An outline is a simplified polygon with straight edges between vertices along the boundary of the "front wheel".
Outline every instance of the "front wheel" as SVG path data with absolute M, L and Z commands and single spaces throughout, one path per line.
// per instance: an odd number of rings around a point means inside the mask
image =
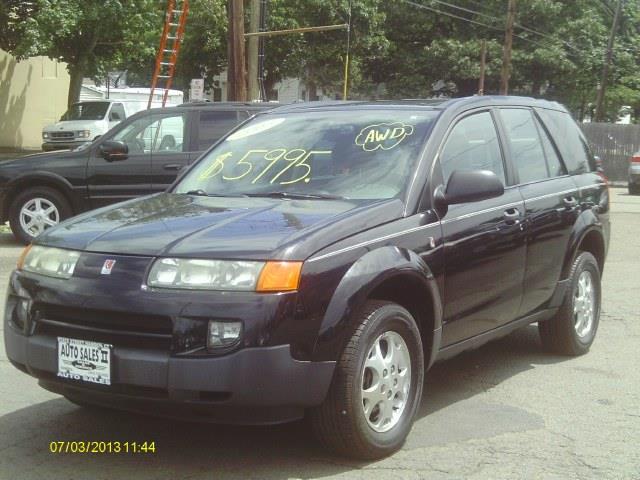
M 539 332 L 543 345 L 549 350 L 555 353 L 575 356 L 587 353 L 594 340 L 599 323 L 601 299 L 600 269 L 595 258 L 590 252 L 580 252 L 572 265 L 569 277 L 569 286 L 562 305 L 553 319 L 539 323 Z
M 31 242 L 39 235 L 47 229 L 56 225 L 61 221 L 71 216 L 71 207 L 63 194 L 52 188 L 43 186 L 28 188 L 16 196 L 11 205 L 9 212 L 9 220 L 12 231 L 16 239 L 26 244 Z
M 369 301 L 357 318 L 358 325 L 338 362 L 330 390 L 323 404 L 311 412 L 312 427 L 316 436 L 325 447 L 341 455 L 369 460 L 384 457 L 398 450 L 403 444 L 411 429 L 421 399 L 424 373 L 424 364 L 421 337 L 415 321 L 408 311 L 395 303 L 376 301 Z

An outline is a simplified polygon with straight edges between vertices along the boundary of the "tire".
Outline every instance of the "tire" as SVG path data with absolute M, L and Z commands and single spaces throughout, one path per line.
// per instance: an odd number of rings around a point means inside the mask
M 324 447 L 340 455 L 365 460 L 372 460 L 387 456 L 401 448 L 412 427 L 422 396 L 424 365 L 421 337 L 416 322 L 408 311 L 395 303 L 376 301 L 369 301 L 358 315 L 357 326 L 339 359 L 327 397 L 321 405 L 310 412 L 311 425 L 316 437 Z M 404 347 L 396 350 L 394 359 L 390 358 L 388 348 L 384 357 L 390 359 L 392 363 L 375 363 L 379 366 L 389 366 L 375 382 L 373 369 L 364 365 L 374 345 L 387 346 L 392 342 L 401 345 L 399 338 L 404 342 Z M 390 422 L 380 421 L 387 417 L 379 407 L 391 396 L 398 403 L 405 397 L 404 408 L 396 403 L 400 410 L 385 410 L 392 415 Z M 378 395 L 378 385 L 382 388 L 392 384 L 396 382 L 391 390 L 387 389 L 388 396 Z M 363 391 L 366 385 L 373 401 L 366 401 Z M 403 384 L 405 389 L 404 394 L 398 390 Z M 378 421 L 377 428 L 370 424 Z M 369 415 L 364 413 L 367 404 Z M 385 377 L 390 384 L 383 383 Z M 407 369 L 407 359 L 411 360 Z M 406 384 L 407 377 L 411 381 Z
M 26 189 L 15 197 L 9 209 L 9 220 L 11 229 L 16 239 L 25 244 L 30 243 L 38 234 L 72 215 L 72 211 L 68 201 L 62 193 L 50 187 L 39 186 Z M 34 225 L 31 230 L 25 228 L 29 219 L 34 220 Z M 24 212 L 28 210 L 34 212 L 34 217 Z M 54 206 L 54 211 L 49 209 Z M 41 208 L 37 208 L 39 204 Z
M 599 322 L 601 301 L 601 293 L 600 272 L 598 264 L 594 256 L 588 252 L 580 252 L 574 261 L 569 276 L 569 285 L 562 305 L 553 319 L 538 324 L 539 332 L 543 346 L 551 352 L 563 355 L 576 356 L 584 354 L 588 352 L 595 338 Z M 590 280 L 591 290 L 590 300 L 586 301 L 584 296 L 580 297 L 586 290 L 584 281 L 588 276 Z M 591 321 L 587 315 L 589 309 L 591 313 Z

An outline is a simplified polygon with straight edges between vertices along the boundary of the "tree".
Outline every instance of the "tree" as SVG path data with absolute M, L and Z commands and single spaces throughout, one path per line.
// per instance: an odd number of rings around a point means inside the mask
M 26 16 L 14 38 L 18 36 L 18 40 L 7 44 L 9 51 L 19 59 L 41 55 L 66 63 L 70 76 L 68 99 L 69 104 L 78 100 L 82 83 L 84 77 L 100 77 L 105 75 L 108 70 L 134 59 L 147 57 L 153 49 L 143 42 L 147 31 L 158 29 L 158 12 L 154 0 L 33 0 L 34 8 Z

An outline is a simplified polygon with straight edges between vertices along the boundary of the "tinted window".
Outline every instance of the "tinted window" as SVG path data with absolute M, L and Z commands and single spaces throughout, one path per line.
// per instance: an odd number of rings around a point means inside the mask
M 539 109 L 538 112 L 548 130 L 552 133 L 563 160 L 570 174 L 582 173 L 590 170 L 589 166 L 591 156 L 586 142 L 578 126 L 568 113 L 551 110 Z
M 123 105 L 119 103 L 115 103 L 117 104 L 113 104 L 110 114 L 110 121 L 121 121 L 125 119 L 126 117 L 125 111 Z
M 440 156 L 440 161 L 443 172 L 445 185 L 454 170 L 489 170 L 495 173 L 506 184 L 503 160 L 494 123 L 490 113 L 484 112 L 466 117 L 456 124 L 448 138 Z
M 199 130 L 197 146 L 198 151 L 206 150 L 214 143 L 231 130 L 239 122 L 237 112 L 233 111 L 201 111 L 200 115 Z
M 541 137 L 547 163 L 551 177 L 561 176 L 567 174 L 561 161 L 556 149 L 551 140 L 549 134 L 543 126 L 536 120 L 539 132 Z
M 520 183 L 526 183 L 549 178 L 549 174 L 546 163 L 544 153 L 536 125 L 531 111 L 527 109 L 501 109 L 500 114 L 502 118 L 513 161 L 517 169 Z
M 246 194 L 260 196 L 275 192 L 285 192 L 290 194 L 336 196 L 352 199 L 377 199 L 397 197 L 405 191 L 414 175 L 420 152 L 427 134 L 438 115 L 436 110 L 350 110 L 315 111 L 257 116 L 216 146 L 195 165 L 178 185 L 176 191 L 180 193 L 197 190 L 220 195 Z
M 84 120 L 102 120 L 105 116 L 110 103 L 106 102 L 81 102 L 79 103 L 73 104 L 61 118 L 61 121 Z
M 112 140 L 122 141 L 127 144 L 130 153 L 137 154 L 141 154 L 155 152 L 183 152 L 183 145 L 185 121 L 185 113 L 168 116 L 148 115 L 140 116 L 113 136 Z

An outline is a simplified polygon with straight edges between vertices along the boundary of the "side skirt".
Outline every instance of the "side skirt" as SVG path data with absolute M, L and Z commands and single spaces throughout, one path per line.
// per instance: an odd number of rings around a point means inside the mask
M 448 346 L 439 350 L 435 361 L 441 361 L 452 357 L 464 351 L 478 348 L 486 343 L 504 336 L 520 328 L 529 324 L 550 319 L 556 312 L 558 308 L 550 308 L 516 320 L 476 336 Z

